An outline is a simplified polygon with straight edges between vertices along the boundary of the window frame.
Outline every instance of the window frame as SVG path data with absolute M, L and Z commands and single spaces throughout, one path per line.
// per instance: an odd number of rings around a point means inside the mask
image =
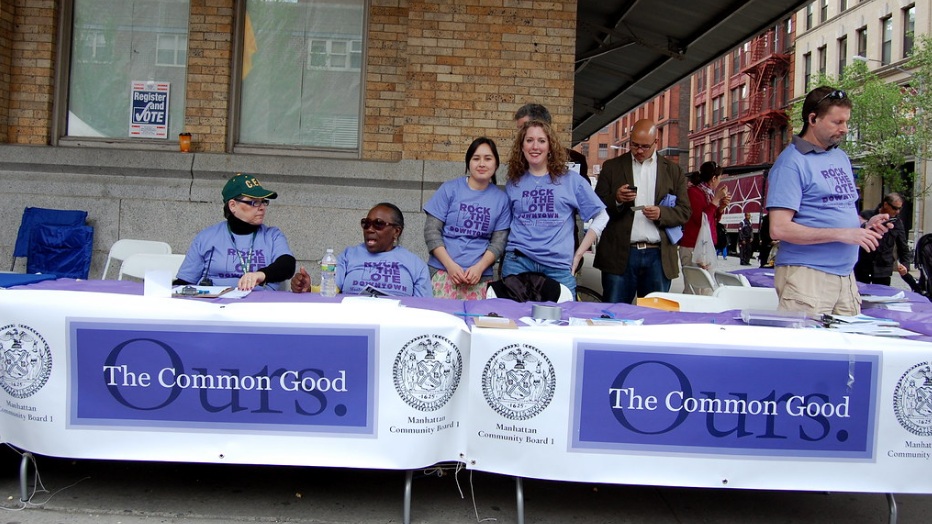
M 881 35 L 880 61 L 881 65 L 889 65 L 892 60 L 893 23 L 892 15 L 888 15 L 880 19 Z
M 357 146 L 354 150 L 344 149 L 337 150 L 316 146 L 307 146 L 239 143 L 238 138 L 240 127 L 242 123 L 242 96 L 243 50 L 245 38 L 245 24 L 247 9 L 247 1 L 234 1 L 233 28 L 233 37 L 231 55 L 230 103 L 228 107 L 228 124 L 226 129 L 225 148 L 226 152 L 262 155 L 270 154 L 309 157 L 347 159 L 362 159 L 365 148 L 364 138 L 366 82 L 368 58 L 368 51 L 370 4 L 368 0 L 363 0 L 364 4 L 362 22 L 361 47 L 360 90 L 358 102 L 359 114 L 357 125 Z

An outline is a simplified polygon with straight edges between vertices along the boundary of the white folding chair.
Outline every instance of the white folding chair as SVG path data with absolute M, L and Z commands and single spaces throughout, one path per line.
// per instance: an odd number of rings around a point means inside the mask
M 713 296 L 721 301 L 725 306 L 726 310 L 738 310 L 745 309 L 777 311 L 779 301 L 775 288 L 753 287 L 723 286 L 715 290 Z
M 152 254 L 144 253 L 129 256 L 123 263 L 118 276 L 118 280 L 123 280 L 125 276 L 144 279 L 147 271 L 158 270 L 164 270 L 169 272 L 174 279 L 186 256 L 182 254 Z
M 750 283 L 744 275 L 727 272 L 719 270 L 715 270 L 713 276 L 719 287 L 724 286 L 751 287 Z
M 106 279 L 108 271 L 113 260 L 125 261 L 130 256 L 136 254 L 171 254 L 171 246 L 166 242 L 146 240 L 128 239 L 120 239 L 114 243 L 110 249 L 101 277 L 101 279 Z
M 706 270 L 696 266 L 683 266 L 683 272 L 684 284 L 687 290 L 697 295 L 711 295 L 717 286 L 710 273 Z

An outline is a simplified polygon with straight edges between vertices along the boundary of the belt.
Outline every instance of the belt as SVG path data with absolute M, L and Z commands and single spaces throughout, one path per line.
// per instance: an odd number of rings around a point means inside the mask
M 640 250 L 652 248 L 660 248 L 662 244 L 658 243 L 638 242 L 633 242 L 630 247 Z

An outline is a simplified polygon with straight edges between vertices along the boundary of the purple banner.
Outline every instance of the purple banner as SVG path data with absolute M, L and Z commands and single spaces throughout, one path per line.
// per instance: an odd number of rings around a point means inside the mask
M 70 425 L 92 425 L 196 427 L 229 427 L 256 428 L 362 434 L 374 434 L 377 328 L 369 325 L 346 328 L 302 328 L 237 325 L 163 325 L 156 323 L 70 322 Z
M 601 342 L 579 342 L 576 350 L 573 448 L 750 455 L 849 458 L 873 458 L 879 364 L 879 354 L 840 355 L 816 352 L 798 353 L 737 349 L 728 351 L 697 345 L 687 347 L 612 344 Z

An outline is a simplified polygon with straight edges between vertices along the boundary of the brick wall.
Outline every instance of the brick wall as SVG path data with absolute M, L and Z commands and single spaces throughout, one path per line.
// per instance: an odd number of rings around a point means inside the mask
M 190 0 L 190 7 L 187 74 L 186 84 L 185 130 L 195 136 L 191 150 L 198 152 L 224 152 L 228 120 L 231 69 L 233 21 L 233 0 Z
M 507 151 L 514 134 L 512 115 L 519 106 L 528 102 L 542 103 L 551 110 L 557 130 L 569 141 L 572 112 L 576 1 L 534 2 L 527 0 L 370 0 L 362 157 L 367 160 L 460 160 L 470 140 L 483 134 L 498 140 L 501 151 Z M 0 133 L 5 109 L 3 73 L 10 72 L 8 137 L 2 141 L 25 144 L 47 144 L 50 128 L 57 9 L 55 0 L 16 0 L 11 8 L 9 2 L 0 2 L 0 24 L 12 25 L 12 30 L 0 30 Z M 194 151 L 224 153 L 228 121 L 231 68 L 234 0 L 191 0 L 186 87 L 185 131 L 195 134 Z M 4 68 L 4 40 L 11 33 L 11 66 Z
M 8 141 L 10 97 L 10 90 L 12 54 L 13 17 L 14 11 L 13 5 L 9 2 L 0 1 L 0 143 Z
M 457 3 L 419 0 L 403 1 L 375 0 L 370 11 L 369 69 L 366 90 L 364 158 L 381 160 L 415 159 L 430 160 L 459 160 L 473 138 L 484 135 L 497 139 L 501 151 L 507 151 L 514 134 L 513 113 L 519 106 L 531 101 L 547 105 L 553 114 L 556 126 L 569 141 L 572 107 L 576 1 L 540 2 L 501 0 L 464 0 Z
M 13 31 L 9 70 L 10 78 L 7 142 L 19 144 L 48 144 L 52 111 L 53 77 L 55 53 L 56 25 L 58 10 L 55 0 L 15 0 L 12 9 Z M 3 17 L 9 16 L 9 7 L 3 7 Z

